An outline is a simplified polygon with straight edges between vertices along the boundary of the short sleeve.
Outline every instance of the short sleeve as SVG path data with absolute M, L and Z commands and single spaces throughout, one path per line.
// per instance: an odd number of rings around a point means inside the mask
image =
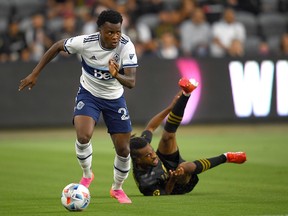
M 138 62 L 136 53 L 134 45 L 130 40 L 125 46 L 125 49 L 123 53 L 123 60 L 122 65 L 123 63 L 123 68 L 128 67 L 136 67 L 138 66 Z
M 84 36 L 82 35 L 83 36 L 78 36 L 69 38 L 64 41 L 64 50 L 69 54 L 81 53 L 83 49 L 83 44 Z

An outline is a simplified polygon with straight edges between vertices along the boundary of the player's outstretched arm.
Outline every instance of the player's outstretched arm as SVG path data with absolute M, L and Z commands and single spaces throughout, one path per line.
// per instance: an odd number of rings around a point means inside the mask
M 57 56 L 60 51 L 64 51 L 64 45 L 63 47 L 64 42 L 64 39 L 53 44 L 50 48 L 43 56 L 40 60 L 39 62 L 30 74 L 25 78 L 20 81 L 19 89 L 18 90 L 20 91 L 27 87 L 30 91 L 36 83 L 39 75 L 42 70 L 53 58 Z
M 152 132 L 156 130 L 158 127 L 163 121 L 170 112 L 174 106 L 176 102 L 182 93 L 182 91 L 179 91 L 170 104 L 163 110 L 154 116 L 148 123 L 145 129 L 146 130 L 148 130 Z

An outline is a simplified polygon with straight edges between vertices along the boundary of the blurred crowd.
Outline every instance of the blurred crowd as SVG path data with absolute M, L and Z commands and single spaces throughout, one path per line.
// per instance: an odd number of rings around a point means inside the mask
M 134 43 L 139 58 L 146 55 L 153 55 L 166 59 L 174 59 L 181 56 L 190 57 L 239 57 L 251 55 L 271 55 L 288 56 L 288 0 L 0 0 L 0 62 L 27 61 L 37 61 L 52 44 L 58 40 L 82 34 L 90 34 L 97 31 L 96 20 L 101 11 L 109 8 L 119 11 L 123 16 L 122 32 L 128 35 Z M 69 58 L 64 52 L 59 58 Z

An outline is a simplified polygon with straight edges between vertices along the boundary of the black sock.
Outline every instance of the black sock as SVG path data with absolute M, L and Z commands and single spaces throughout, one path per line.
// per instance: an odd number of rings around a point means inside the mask
M 199 174 L 207 170 L 217 166 L 221 164 L 226 162 L 226 156 L 223 154 L 219 155 L 219 156 L 207 159 L 200 159 L 193 162 L 196 164 L 196 168 L 194 172 L 195 174 Z
M 167 132 L 174 133 L 175 133 L 181 122 L 183 117 L 185 108 L 187 103 L 189 99 L 189 96 L 186 96 L 182 94 L 174 106 L 172 110 L 169 114 L 168 118 L 165 124 L 164 128 Z

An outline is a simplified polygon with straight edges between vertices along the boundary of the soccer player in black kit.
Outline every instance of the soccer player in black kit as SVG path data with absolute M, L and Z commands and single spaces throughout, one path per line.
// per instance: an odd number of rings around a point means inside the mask
M 198 84 L 194 79 L 189 79 L 183 78 L 179 80 L 179 85 L 183 90 L 177 94 L 171 104 L 151 119 L 142 133 L 140 137 L 132 137 L 130 141 L 130 151 L 133 167 L 133 175 L 136 183 L 141 193 L 147 196 L 182 194 L 191 192 L 198 182 L 198 177 L 197 175 L 207 170 L 227 162 L 241 164 L 246 161 L 246 152 L 228 152 L 215 157 L 196 160 L 192 162 L 185 161 L 181 156 L 178 147 L 176 139 L 176 132 L 181 122 L 186 105 L 193 90 L 197 88 Z M 151 144 L 153 133 L 166 117 L 168 115 L 161 138 L 159 142 L 157 151 L 155 152 Z

